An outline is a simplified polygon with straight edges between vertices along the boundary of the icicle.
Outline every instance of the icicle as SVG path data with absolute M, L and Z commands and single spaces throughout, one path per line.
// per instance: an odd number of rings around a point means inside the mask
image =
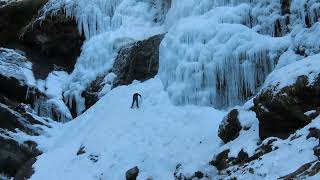
M 25 99 L 26 101 L 29 97 L 29 91 L 30 87 L 28 85 L 25 97 Z

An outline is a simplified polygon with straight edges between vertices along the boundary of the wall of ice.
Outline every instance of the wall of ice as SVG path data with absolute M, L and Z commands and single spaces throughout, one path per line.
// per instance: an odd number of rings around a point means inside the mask
M 294 0 L 288 4 L 288 13 L 283 0 L 267 0 L 263 1 L 255 0 L 206 0 L 202 1 L 196 0 L 180 1 L 174 0 L 167 16 L 166 25 L 169 30 L 160 47 L 160 64 L 159 75 L 173 102 L 178 105 L 191 104 L 211 106 L 222 108 L 237 105 L 256 93 L 269 73 L 275 68 L 280 58 L 282 66 L 292 63 L 286 59 L 298 60 L 305 56 L 311 55 L 318 52 L 319 46 L 314 35 L 320 32 L 317 23 L 319 15 L 319 0 Z

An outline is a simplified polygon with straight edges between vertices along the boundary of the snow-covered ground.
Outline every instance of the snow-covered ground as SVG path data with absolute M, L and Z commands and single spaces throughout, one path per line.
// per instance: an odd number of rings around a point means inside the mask
M 34 180 L 47 179 L 81 179 L 85 180 L 96 179 L 125 179 L 125 172 L 136 165 L 141 170 L 138 179 L 144 180 L 149 177 L 156 179 L 172 179 L 177 164 L 182 163 L 186 171 L 192 173 L 202 167 L 207 166 L 214 150 L 219 147 L 222 141 L 217 136 L 218 125 L 226 113 L 209 107 L 186 106 L 182 107 L 173 106 L 169 99 L 167 92 L 163 91 L 161 80 L 157 77 L 144 83 L 135 82 L 133 85 L 117 87 L 105 96 L 96 104 L 82 115 L 58 129 L 53 137 L 45 142 L 40 141 L 44 154 L 39 157 L 35 165 L 35 174 L 30 178 Z M 142 96 L 141 109 L 130 109 L 132 95 L 138 91 Z M 86 153 L 77 156 L 77 151 L 83 146 Z
M 123 0 L 50 0 L 43 10 L 42 18 L 48 17 L 63 8 L 69 16 L 77 20 L 79 31 L 84 33 L 86 40 L 74 70 L 70 75 L 63 72 L 52 72 L 45 81 L 30 80 L 44 93 L 50 97 L 52 102 L 71 119 L 71 114 L 64 103 L 71 103 L 73 97 L 76 101 L 79 117 L 63 125 L 55 125 L 48 135 L 35 138 L 43 152 L 34 165 L 35 173 L 31 179 L 35 180 L 52 179 L 82 179 L 123 180 L 127 170 L 135 166 L 140 168 L 139 180 L 144 180 L 151 177 L 157 180 L 171 180 L 177 164 L 183 164 L 184 172 L 191 173 L 200 169 L 209 169 L 213 179 L 219 177 L 215 169 L 207 165 L 215 153 L 227 148 L 231 148 L 230 155 L 235 157 L 242 148 L 251 156 L 258 144 L 258 122 L 253 112 L 241 112 L 239 117 L 242 125 L 251 128 L 247 131 L 241 131 L 240 137 L 236 140 L 224 145 L 217 135 L 219 125 L 226 112 L 209 107 L 227 107 L 242 103 L 248 98 L 255 95 L 262 86 L 277 85 L 281 88 L 292 83 L 298 75 L 309 74 L 311 79 L 318 75 L 320 45 L 318 39 L 320 32 L 320 26 L 315 17 L 320 9 L 318 0 L 305 1 L 293 0 L 291 5 L 290 26 L 285 27 L 285 18 L 281 14 L 280 0 L 172 0 L 167 16 L 158 15 L 169 9 L 160 9 L 159 1 Z M 159 76 L 144 83 L 135 82 L 128 86 L 120 86 L 108 92 L 92 107 L 80 116 L 85 108 L 81 93 L 95 78 L 111 69 L 119 49 L 133 42 L 167 31 L 160 48 Z M 248 166 L 256 170 L 257 174 L 242 174 L 239 170 L 234 173 L 239 179 L 273 179 L 296 170 L 301 164 L 315 160 L 311 150 L 317 143 L 313 140 L 304 140 L 308 127 L 313 126 L 319 127 L 319 117 L 312 124 L 296 133 L 304 135 L 294 140 L 277 140 L 279 149 L 262 157 L 262 161 L 255 161 Z M 132 93 L 139 92 L 142 96 L 141 109 L 131 109 Z M 311 28 L 307 27 L 307 19 L 313 24 Z M 310 12 L 305 12 L 305 2 Z M 244 107 L 252 106 L 251 100 Z M 77 155 L 81 148 L 85 153 Z M 281 24 L 275 28 L 276 20 Z M 283 37 L 275 37 L 278 32 Z M 31 65 L 25 64 L 26 68 L 30 69 Z

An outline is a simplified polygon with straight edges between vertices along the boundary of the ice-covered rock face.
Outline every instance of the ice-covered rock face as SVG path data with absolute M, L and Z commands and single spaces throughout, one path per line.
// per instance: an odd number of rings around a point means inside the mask
M 23 52 L 16 51 L 11 49 L 1 48 L 0 49 L 0 75 L 10 78 L 11 77 L 15 78 L 21 82 L 21 84 L 26 84 L 30 86 L 35 86 L 35 79 L 32 70 L 32 64 L 23 54 Z
M 289 4 L 279 0 L 255 1 L 238 0 L 230 1 L 223 0 L 207 1 L 189 0 L 188 2 L 172 1 L 172 7 L 168 13 L 166 21 L 169 30 L 160 47 L 160 67 L 159 72 L 161 79 L 173 102 L 178 105 L 191 104 L 208 105 L 220 108 L 229 107 L 239 104 L 249 97 L 255 94 L 267 76 L 275 67 L 281 55 L 285 52 L 284 56 L 289 54 L 297 59 L 302 59 L 303 56 L 311 55 L 317 51 L 318 43 L 310 39 L 300 39 L 305 35 L 318 32 L 317 28 L 316 17 L 318 17 L 317 8 L 318 1 L 305 1 L 301 2 L 293 1 Z M 310 29 L 303 29 L 310 26 L 305 22 L 308 18 L 314 27 Z M 285 5 L 290 5 L 290 13 L 285 10 Z M 299 55 L 299 49 L 303 49 L 302 55 Z M 282 65 L 289 62 L 281 61 Z

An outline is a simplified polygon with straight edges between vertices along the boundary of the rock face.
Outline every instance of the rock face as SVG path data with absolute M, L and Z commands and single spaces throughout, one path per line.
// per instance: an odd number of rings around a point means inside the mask
M 273 94 L 272 87 L 268 90 L 257 96 L 254 100 L 254 107 L 253 109 L 256 113 L 259 120 L 259 133 L 261 140 L 272 136 L 282 138 L 286 138 L 292 133 L 310 123 L 311 119 L 310 117 L 304 114 L 304 113 L 308 111 L 317 109 L 320 105 L 320 74 L 316 81 L 310 85 L 306 76 L 302 76 L 298 77 L 295 83 L 291 86 L 283 88 L 279 93 Z
M 227 143 L 235 139 L 239 136 L 240 130 L 241 132 L 242 127 L 239 121 L 238 117 L 239 111 L 235 109 L 231 111 L 227 115 L 222 122 L 219 127 L 218 136 L 225 142 L 223 143 Z
M 83 36 L 79 35 L 76 22 L 72 19 L 68 18 L 60 11 L 58 14 L 41 22 L 37 22 L 31 26 L 27 26 L 22 37 L 22 41 L 24 46 L 24 49 L 27 53 L 28 57 L 33 60 L 35 65 L 34 68 L 36 77 L 43 77 L 47 75 L 50 71 L 55 70 L 60 67 L 68 72 L 70 72 L 74 69 L 74 65 L 78 56 L 80 55 L 82 45 L 84 40 Z M 45 58 L 45 63 L 42 62 Z M 47 69 L 48 72 L 44 71 Z M 45 70 L 42 69 L 45 67 Z
M 32 103 L 34 98 L 33 87 L 32 87 L 35 82 L 33 75 L 32 68 L 32 63 L 24 56 L 16 51 L 12 50 L 13 49 L 0 48 L 0 92 L 7 97 L 20 102 L 28 103 Z
M 19 36 L 21 31 L 23 27 L 30 23 L 31 19 L 35 17 L 37 15 L 38 11 L 47 1 L 48 0 L 24 0 L 22 1 L 18 1 L 10 3 L 4 6 L 0 7 L 0 46 L 5 46 L 10 44 L 14 45 L 15 44 L 19 41 Z
M 134 80 L 144 81 L 154 77 L 157 74 L 159 65 L 159 46 L 164 36 L 162 33 L 161 35 L 157 35 L 143 41 L 139 41 L 131 46 L 121 49 L 118 56 L 115 61 L 114 66 L 112 70 L 116 75 L 117 77 L 113 83 L 113 87 L 116 87 L 120 85 L 126 85 L 130 84 Z
M 79 34 L 75 20 L 67 18 L 62 12 L 57 13 L 56 15 L 50 18 L 47 18 L 42 21 L 35 21 L 40 9 L 48 0 L 22 0 L 24 1 L 19 1 L 0 7 L 0 46 L 15 49 L 25 50 L 27 58 L 32 60 L 34 67 L 33 66 L 35 77 L 45 79 L 49 72 L 50 72 L 57 67 L 61 67 L 69 72 L 73 70 L 76 59 L 80 54 L 80 50 L 84 40 L 84 37 Z
M 18 172 L 24 166 L 24 172 L 28 171 L 27 170 L 26 163 L 29 163 L 29 171 L 33 163 L 30 165 L 31 161 L 28 161 L 42 153 L 37 149 L 37 144 L 32 141 L 23 141 L 25 142 L 18 141 L 14 138 L 13 138 L 11 134 L 16 132 L 16 129 L 18 129 L 22 132 L 31 136 L 38 135 L 42 132 L 41 126 L 45 125 L 36 119 L 28 112 L 29 108 L 25 105 L 20 105 L 15 108 L 4 104 L 0 103 L 0 148 L 0 173 L 3 173 L 12 177 L 16 176 Z M 18 179 L 29 178 L 31 174 L 29 173 L 23 173 L 21 172 Z M 37 124 L 39 127 L 35 128 L 33 125 Z

